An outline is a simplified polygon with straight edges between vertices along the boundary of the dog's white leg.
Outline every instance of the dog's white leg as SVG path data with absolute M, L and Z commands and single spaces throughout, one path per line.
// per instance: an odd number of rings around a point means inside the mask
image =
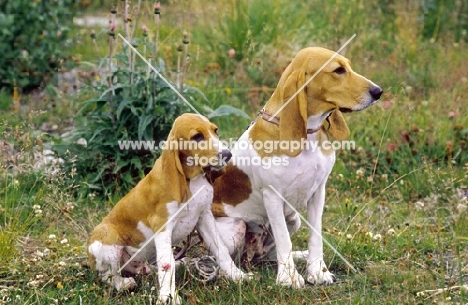
M 137 286 L 134 279 L 130 277 L 122 277 L 118 272 L 121 263 L 123 263 L 122 259 L 122 255 L 124 251 L 124 246 L 116 245 L 103 245 L 100 241 L 95 241 L 88 247 L 88 251 L 95 259 L 95 267 L 99 274 L 102 281 L 112 285 L 119 291 L 121 290 L 132 289 Z
M 206 244 L 213 256 L 215 256 L 219 264 L 220 269 L 223 275 L 235 281 L 244 280 L 249 280 L 252 276 L 252 274 L 246 274 L 236 266 L 230 255 L 228 247 L 225 245 L 218 232 L 217 223 L 215 220 L 211 211 L 207 209 L 201 216 L 198 222 L 197 227 L 202 237 L 205 244 Z M 234 239 L 240 239 L 233 230 L 232 229 L 229 234 L 233 239 L 232 242 L 234 251 L 236 248 L 236 242 Z M 240 231 L 237 234 L 241 234 L 243 239 L 245 232 L 245 224 L 244 227 L 244 231 L 242 235 Z M 231 229 L 236 227 L 231 224 Z M 240 242 L 240 240 L 236 241 Z
M 312 196 L 307 205 L 307 210 L 308 220 L 312 228 L 309 227 L 310 237 L 308 247 L 308 259 L 307 268 L 308 272 L 307 281 L 313 284 L 331 284 L 334 280 L 334 275 L 330 273 L 324 261 L 323 256 L 322 225 L 322 216 L 325 198 L 325 183 L 323 183 Z
M 245 245 L 246 225 L 244 221 L 240 218 L 230 217 L 219 217 L 215 218 L 215 222 L 216 230 L 223 243 L 227 248 L 231 257 L 233 258 L 237 255 L 242 253 Z
M 166 228 L 166 230 L 155 235 L 154 240 L 156 252 L 158 271 L 158 279 L 160 286 L 158 301 L 158 304 L 164 304 L 168 303 L 173 304 L 181 304 L 181 301 L 179 297 L 176 293 L 175 278 L 175 272 L 176 266 L 172 251 L 172 237 L 170 228 Z
M 278 285 L 290 286 L 297 289 L 301 288 L 306 284 L 303 278 L 296 270 L 292 254 L 292 244 L 290 238 L 289 233 L 284 214 L 284 205 L 283 201 L 274 191 L 269 188 L 265 188 L 263 191 L 263 199 L 268 218 L 276 245 L 278 268 L 278 273 L 276 281 Z

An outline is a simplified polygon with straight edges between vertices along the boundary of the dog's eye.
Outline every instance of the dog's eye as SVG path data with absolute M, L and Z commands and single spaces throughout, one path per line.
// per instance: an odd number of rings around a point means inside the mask
M 339 67 L 333 71 L 334 73 L 338 74 L 342 74 L 346 73 L 346 69 L 342 67 Z
M 191 140 L 198 142 L 203 141 L 204 139 L 204 135 L 200 133 L 197 134 L 193 136 L 192 136 Z

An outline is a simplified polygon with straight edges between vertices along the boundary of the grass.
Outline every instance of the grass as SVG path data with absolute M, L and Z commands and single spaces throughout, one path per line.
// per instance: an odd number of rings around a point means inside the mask
M 339 152 L 327 188 L 327 202 L 323 220 L 324 236 L 359 272 L 352 271 L 329 247 L 325 246 L 325 260 L 338 279 L 333 286 L 308 286 L 301 291 L 275 286 L 276 267 L 268 264 L 252 267 L 256 279 L 248 283 L 237 284 L 219 279 L 205 284 L 194 281 L 185 272 L 179 272 L 177 280 L 184 304 L 462 304 L 468 303 L 468 211 L 467 207 L 468 171 L 468 114 L 465 106 L 468 86 L 466 41 L 466 18 L 443 19 L 460 8 L 455 1 L 442 6 L 436 15 L 428 14 L 429 26 L 437 16 L 441 21 L 437 29 L 412 23 L 419 15 L 414 8 L 401 9 L 406 1 L 396 1 L 393 5 L 337 0 L 320 10 L 312 10 L 305 4 L 290 4 L 278 0 L 273 8 L 264 8 L 270 15 L 263 17 L 270 37 L 264 37 L 255 21 L 249 34 L 249 19 L 236 19 L 237 14 L 248 11 L 248 7 L 224 2 L 206 4 L 198 1 L 163 5 L 162 17 L 172 21 L 161 28 L 162 46 L 169 67 L 175 66 L 176 57 L 172 52 L 183 30 L 190 29 L 192 59 L 187 77 L 189 83 L 204 92 L 213 108 L 225 103 L 231 104 L 254 116 L 271 93 L 282 70 L 296 51 L 311 44 L 335 49 L 354 33 L 359 34 L 346 51 L 355 70 L 382 86 L 385 92 L 381 102 L 365 111 L 345 115 L 357 149 Z M 157 297 L 156 277 L 152 275 L 139 279 L 139 288 L 133 292 L 117 293 L 99 281 L 95 273 L 88 268 L 85 249 L 88 234 L 118 200 L 119 196 L 76 198 L 75 191 L 80 182 L 65 184 L 74 173 L 64 172 L 46 173 L 35 170 L 32 156 L 55 137 L 68 130 L 75 111 L 88 96 L 70 97 L 51 89 L 44 99 L 24 100 L 21 114 L 8 109 L 11 98 L 1 93 L 0 130 L 2 134 L 0 180 L 0 304 L 154 304 Z M 222 138 L 238 137 L 250 122 L 241 118 L 224 117 L 213 120 L 219 125 Z M 86 61 L 93 61 L 94 47 L 87 34 L 88 29 L 75 29 L 77 42 L 70 52 Z M 239 58 L 228 58 L 229 40 L 245 43 Z M 308 231 L 304 227 L 293 237 L 295 248 L 305 249 Z M 222 27 L 236 31 L 234 24 L 242 20 L 242 30 L 222 36 Z M 216 28 L 216 40 L 205 41 L 212 27 Z M 286 16 L 296 10 L 310 14 L 298 13 L 292 22 Z M 50 131 L 44 131 L 43 123 L 58 126 Z M 300 262 L 298 269 L 305 276 L 306 266 Z M 5 147 L 6 143 L 15 145 L 12 152 Z M 377 9 L 387 12 L 374 18 Z M 100 48 L 105 52 L 105 41 L 100 41 Z M 264 43 L 260 49 L 257 40 Z

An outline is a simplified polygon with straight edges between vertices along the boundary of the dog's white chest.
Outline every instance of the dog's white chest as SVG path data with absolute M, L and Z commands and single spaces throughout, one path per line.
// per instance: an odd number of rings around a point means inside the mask
M 190 181 L 190 189 L 192 196 L 188 199 L 188 203 L 186 204 L 177 205 L 175 202 L 168 205 L 169 218 L 177 213 L 177 215 L 174 219 L 173 235 L 172 239 L 173 243 L 178 243 L 193 231 L 202 213 L 208 211 L 211 205 L 213 194 L 213 189 L 203 176 L 198 176 L 198 177 Z

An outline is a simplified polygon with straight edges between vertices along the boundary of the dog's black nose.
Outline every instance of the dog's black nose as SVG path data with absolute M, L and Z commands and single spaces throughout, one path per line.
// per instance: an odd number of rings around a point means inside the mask
M 220 159 L 222 159 L 227 165 L 227 161 L 228 163 L 232 156 L 232 155 L 230 151 L 226 149 L 223 149 L 219 155 Z
M 369 90 L 369 92 L 374 100 L 378 100 L 381 96 L 383 92 L 383 91 L 380 87 L 376 86 Z

